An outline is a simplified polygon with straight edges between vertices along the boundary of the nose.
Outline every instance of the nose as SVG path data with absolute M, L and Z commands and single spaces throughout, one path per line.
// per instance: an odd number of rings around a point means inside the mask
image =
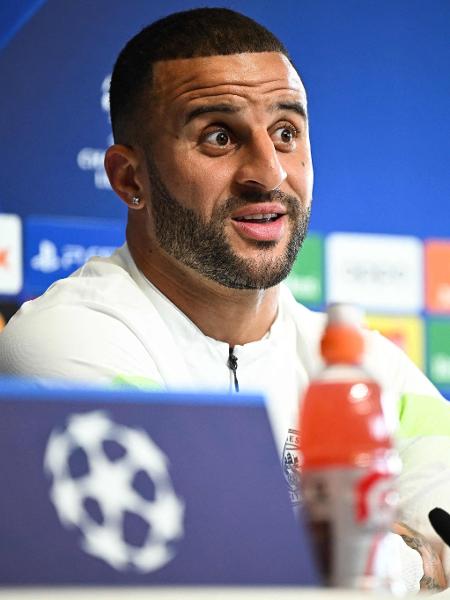
M 279 187 L 286 178 L 287 174 L 282 165 L 272 140 L 267 131 L 262 131 L 252 137 L 248 144 L 245 145 L 245 150 L 241 155 L 242 159 L 238 169 L 235 174 L 235 180 L 238 185 L 264 191 L 271 191 Z

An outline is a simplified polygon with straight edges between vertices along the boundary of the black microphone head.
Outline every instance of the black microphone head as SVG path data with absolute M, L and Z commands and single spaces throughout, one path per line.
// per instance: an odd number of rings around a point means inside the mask
M 440 508 L 435 508 L 430 511 L 428 516 L 431 524 L 436 532 L 442 539 L 446 545 L 450 546 L 450 515 L 444 510 Z

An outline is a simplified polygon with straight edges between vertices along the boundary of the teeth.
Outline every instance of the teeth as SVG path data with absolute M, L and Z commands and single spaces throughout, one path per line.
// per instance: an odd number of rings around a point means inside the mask
M 267 214 L 262 214 L 247 215 L 239 218 L 241 219 L 239 220 L 267 220 L 267 221 L 278 216 L 277 213 L 265 213 Z

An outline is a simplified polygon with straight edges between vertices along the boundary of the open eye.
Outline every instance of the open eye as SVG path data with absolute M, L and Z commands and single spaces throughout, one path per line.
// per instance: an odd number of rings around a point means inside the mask
M 299 133 L 297 129 L 293 125 L 289 124 L 284 124 L 275 130 L 273 136 L 275 144 L 279 147 L 284 148 L 291 149 L 295 148 L 295 143 Z
M 224 128 L 219 130 L 213 131 L 205 135 L 204 141 L 215 146 L 221 147 L 225 147 L 229 145 L 231 141 L 230 135 Z

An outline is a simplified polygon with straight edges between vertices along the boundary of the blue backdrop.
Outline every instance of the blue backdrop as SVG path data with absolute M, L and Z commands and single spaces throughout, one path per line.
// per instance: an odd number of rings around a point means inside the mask
M 450 186 L 449 152 L 450 44 L 450 1 L 444 0 L 285 0 L 275 3 L 263 0 L 209 1 L 208 6 L 227 6 L 243 11 L 268 26 L 286 42 L 309 91 L 313 150 L 316 178 L 312 229 L 323 232 L 334 230 L 415 234 L 421 236 L 448 236 L 447 209 Z M 105 189 L 100 165 L 110 132 L 105 103 L 108 74 L 118 52 L 128 38 L 152 20 L 173 11 L 206 4 L 187 0 L 150 1 L 146 0 L 45 1 L 3 0 L 0 17 L 3 48 L 0 54 L 0 73 L 3 91 L 0 100 L 2 154 L 0 164 L 0 211 L 24 215 L 31 214 L 118 217 L 126 216 L 121 203 L 109 189 Z
M 298 300 L 319 309 L 328 301 L 345 300 L 361 304 L 377 319 L 368 323 L 398 343 L 450 398 L 450 238 L 447 207 L 450 194 L 450 0 L 240 0 L 208 0 L 209 6 L 227 6 L 244 12 L 269 27 L 286 43 L 309 92 L 311 135 L 316 179 L 311 234 L 288 281 Z M 103 168 L 103 153 L 111 141 L 108 107 L 109 74 L 119 51 L 130 37 L 150 22 L 173 11 L 204 5 L 204 0 L 63 0 L 4 0 L 0 4 L 0 77 L 3 92 L 0 97 L 0 326 L 16 310 L 18 302 L 42 293 L 53 280 L 68 275 L 93 254 L 107 254 L 124 240 L 125 207 L 109 187 Z

